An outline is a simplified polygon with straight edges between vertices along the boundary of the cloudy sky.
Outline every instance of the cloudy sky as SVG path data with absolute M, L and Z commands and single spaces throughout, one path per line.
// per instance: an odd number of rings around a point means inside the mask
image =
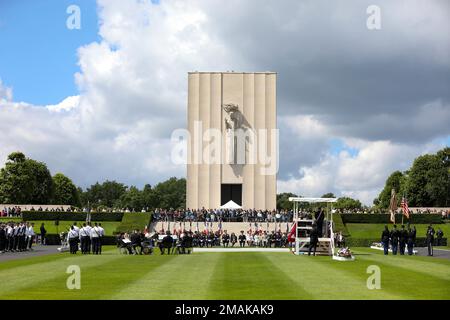
M 0 164 L 11 151 L 20 150 L 30 157 L 46 162 L 53 173 L 63 172 L 84 188 L 97 181 L 112 179 L 141 187 L 146 183 L 154 184 L 172 176 L 184 177 L 185 168 L 170 161 L 170 136 L 173 130 L 186 126 L 187 71 L 278 71 L 278 126 L 280 130 L 280 171 L 278 177 L 278 192 L 288 191 L 307 196 L 319 196 L 327 192 L 355 197 L 370 205 L 393 170 L 406 170 L 415 157 L 450 145 L 450 1 L 387 1 L 211 0 L 146 0 L 41 0 L 0 1 Z M 81 29 L 67 29 L 68 5 L 78 5 L 81 13 Z M 367 9 L 371 4 L 380 7 L 381 30 L 369 30 L 366 23 L 369 16 Z

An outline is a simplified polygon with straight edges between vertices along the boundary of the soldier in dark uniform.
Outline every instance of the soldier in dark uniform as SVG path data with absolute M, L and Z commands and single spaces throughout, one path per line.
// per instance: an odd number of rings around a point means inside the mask
M 407 231 L 408 235 L 407 242 L 407 247 L 408 255 L 412 255 L 413 253 L 414 243 L 414 239 L 415 235 L 414 230 L 412 230 L 409 226 Z
M 427 246 L 428 250 L 428 256 L 433 256 L 433 248 L 435 231 L 431 223 L 428 227 L 426 235 Z
M 385 228 L 382 233 L 381 237 L 381 241 L 383 245 L 384 250 L 384 254 L 387 255 L 388 255 L 389 245 L 390 238 L 390 234 L 389 230 L 387 226 L 385 226 Z
M 441 246 L 442 240 L 442 239 L 444 235 L 443 231 L 439 228 L 438 227 L 438 231 L 436 233 L 437 242 L 437 246 Z
M 230 237 L 228 233 L 227 234 L 227 230 L 224 230 L 224 233 L 222 235 L 222 243 L 224 247 L 228 247 L 230 239 Z
M 310 242 L 308 252 L 308 256 L 312 255 L 311 254 L 311 250 L 313 249 L 313 253 L 314 257 L 316 254 L 316 250 L 318 242 L 318 237 L 319 239 L 317 225 L 314 221 L 310 235 Z
M 2 252 L 6 251 L 6 225 L 0 224 L 0 253 L 4 253 Z
M 390 235 L 391 241 L 392 251 L 393 255 L 396 255 L 397 253 L 399 237 L 399 232 L 397 229 L 396 224 L 395 226 L 394 224 L 393 229 L 391 232 L 391 237 Z
M 401 228 L 399 238 L 399 243 L 400 255 L 404 255 L 405 253 L 405 249 L 408 236 L 408 232 L 406 230 L 404 225 L 402 225 Z
M 239 240 L 240 247 L 245 247 L 246 235 L 245 237 L 244 231 L 241 231 L 241 233 L 238 238 Z

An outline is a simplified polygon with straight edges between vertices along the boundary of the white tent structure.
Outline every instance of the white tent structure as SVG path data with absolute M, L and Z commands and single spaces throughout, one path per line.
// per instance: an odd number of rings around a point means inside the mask
M 234 202 L 235 201 L 230 200 L 230 201 L 220 207 L 222 209 L 240 209 L 243 208 Z

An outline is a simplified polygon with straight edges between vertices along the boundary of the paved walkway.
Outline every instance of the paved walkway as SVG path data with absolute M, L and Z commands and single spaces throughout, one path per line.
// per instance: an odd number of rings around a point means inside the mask
M 46 246 L 37 245 L 35 245 L 37 246 L 33 246 L 33 251 L 20 252 L 16 252 L 12 253 L 13 252 L 0 253 L 0 262 L 4 262 L 7 261 L 27 258 L 46 255 L 57 253 L 58 253 L 57 248 L 61 246 L 53 245 Z
M 446 259 L 450 259 L 450 249 L 439 249 L 435 247 L 434 249 L 434 253 L 433 257 L 443 258 Z M 427 256 L 428 252 L 427 248 L 425 247 L 417 247 L 418 255 L 423 256 Z

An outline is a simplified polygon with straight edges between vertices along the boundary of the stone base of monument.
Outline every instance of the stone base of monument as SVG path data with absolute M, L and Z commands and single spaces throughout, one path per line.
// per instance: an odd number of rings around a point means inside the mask
M 224 247 L 216 248 L 198 248 L 197 247 L 193 248 L 193 253 L 210 252 L 262 252 L 281 252 L 286 253 L 290 252 L 289 248 L 267 248 L 249 247 L 245 248 L 235 247 L 222 248 Z

